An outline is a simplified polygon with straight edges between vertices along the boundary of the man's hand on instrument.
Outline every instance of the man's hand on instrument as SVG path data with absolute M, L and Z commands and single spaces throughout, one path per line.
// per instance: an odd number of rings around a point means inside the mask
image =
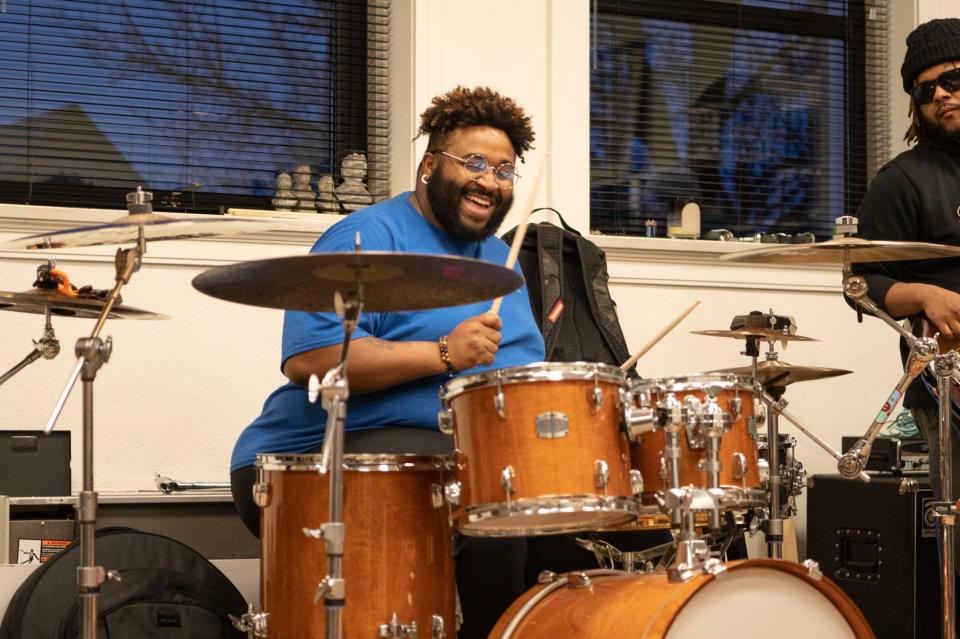
M 960 335 L 960 294 L 940 287 L 925 284 L 920 294 L 924 313 L 933 324 L 943 337 L 950 338 Z
M 500 332 L 502 321 L 499 316 L 491 312 L 469 318 L 460 323 L 448 336 L 448 346 L 451 363 L 454 369 L 458 371 L 467 370 L 481 364 L 491 364 L 498 349 L 502 336 Z

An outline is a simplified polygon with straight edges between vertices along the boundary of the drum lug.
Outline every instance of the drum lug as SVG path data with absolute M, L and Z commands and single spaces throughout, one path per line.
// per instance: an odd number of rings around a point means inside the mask
M 405 638 L 412 639 L 417 639 L 418 635 L 417 621 L 413 621 L 409 624 L 403 624 L 399 623 L 397 614 L 393 612 L 390 622 L 379 625 L 377 637 L 384 639 L 401 639 Z
M 497 414 L 501 419 L 505 419 L 505 398 L 502 387 L 502 371 L 498 370 L 497 373 L 497 386 L 496 384 L 497 391 L 494 396 L 494 407 Z
M 631 490 L 634 495 L 640 495 L 644 489 L 644 481 L 641 472 L 636 469 L 630 469 L 629 475 Z
M 802 562 L 808 571 L 808 576 L 816 581 L 819 581 L 824 577 L 818 563 L 812 559 L 808 559 Z
M 443 494 L 446 501 L 450 506 L 458 507 L 460 503 L 461 490 L 462 486 L 459 481 L 452 481 L 446 483 L 443 488 Z
M 271 499 L 271 493 L 270 484 L 265 482 L 257 482 L 252 486 L 253 500 L 257 506 L 263 508 L 269 506 Z
M 558 574 L 553 571 L 549 570 L 543 570 L 538 574 L 537 579 L 537 584 L 548 584 L 557 581 L 559 577 Z
M 687 395 L 683 401 L 683 412 L 686 416 L 682 423 L 684 423 L 689 447 L 692 449 L 701 449 L 705 447 L 705 439 L 703 431 L 702 433 L 701 413 L 703 406 L 699 398 L 692 395 Z
M 739 396 L 735 396 L 729 400 L 728 405 L 728 409 L 730 412 L 733 421 L 738 421 L 742 415 L 743 407 L 743 401 Z
M 747 463 L 745 455 L 740 452 L 734 452 L 732 470 L 735 479 L 745 481 L 747 473 Z M 746 487 L 744 483 L 743 487 Z
M 603 490 L 605 497 L 609 483 L 609 467 L 606 461 L 598 458 L 594 463 L 594 480 L 596 488 Z
M 516 476 L 513 466 L 508 465 L 501 470 L 501 485 L 507 497 L 508 503 L 509 505 L 509 498 L 514 492 L 513 482 Z
M 238 617 L 232 614 L 228 615 L 232 626 L 241 632 L 246 633 L 247 637 L 253 639 L 260 639 L 268 637 L 267 631 L 268 621 L 268 613 L 264 612 L 257 613 L 253 612 L 253 604 L 248 604 L 248 611 Z
M 450 406 L 444 405 L 438 413 L 438 424 L 440 432 L 446 435 L 453 435 L 455 430 L 455 419 L 454 414 Z
M 435 614 L 431 616 L 431 639 L 446 639 L 445 626 L 442 616 Z
M 568 585 L 574 588 L 588 588 L 592 586 L 592 580 L 589 575 L 584 572 L 571 572 L 566 575 Z
M 431 503 L 434 508 L 441 508 L 444 504 L 444 488 L 440 484 L 432 483 L 431 486 Z
M 565 437 L 569 434 L 569 418 L 565 413 L 552 411 L 541 413 L 535 416 L 535 432 L 537 437 L 543 439 L 559 439 Z
M 594 386 L 590 394 L 591 395 L 590 400 L 592 403 L 592 413 L 596 414 L 601 410 L 603 403 L 603 398 L 602 389 L 600 388 L 598 379 L 594 376 Z

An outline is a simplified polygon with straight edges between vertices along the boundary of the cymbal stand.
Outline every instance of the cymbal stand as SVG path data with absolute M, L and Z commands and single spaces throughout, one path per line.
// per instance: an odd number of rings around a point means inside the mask
M 906 340 L 910 350 L 903 375 L 865 435 L 854 444 L 844 455 L 838 466 L 841 475 L 848 477 L 853 473 L 864 468 L 874 440 L 882 427 L 895 409 L 909 384 L 928 365 L 937 378 L 937 385 L 940 476 L 940 501 L 932 503 L 931 507 L 940 524 L 942 607 L 942 638 L 956 639 L 955 547 L 957 505 L 953 502 L 951 416 L 951 387 L 960 365 L 960 356 L 955 349 L 941 355 L 936 334 L 932 338 L 917 337 L 883 311 L 867 296 L 868 286 L 865 278 L 853 274 L 849 257 L 849 249 L 845 249 L 843 269 L 843 292 L 855 303 L 889 325 Z
M 107 362 L 112 351 L 112 339 L 100 340 L 99 335 L 108 316 L 119 298 L 120 291 L 140 267 L 146 248 L 146 241 L 143 226 L 139 225 L 137 245 L 129 249 L 118 249 L 115 256 L 115 285 L 106 298 L 104 306 L 90 335 L 77 341 L 75 351 L 78 361 L 44 430 L 47 435 L 51 432 L 78 377 L 83 377 L 83 489 L 80 493 L 77 514 L 80 530 L 81 560 L 77 573 L 78 592 L 81 602 L 81 639 L 97 639 L 97 615 L 96 600 L 101 585 L 108 579 L 119 580 L 119 574 L 114 571 L 105 571 L 103 567 L 95 565 L 95 538 L 97 495 L 94 489 L 93 420 L 93 387 L 97 370 Z M 138 205 L 149 207 L 146 193 L 139 189 L 136 193 L 129 194 L 130 208 Z
M 54 330 L 52 326 L 50 307 L 45 308 L 45 327 L 43 337 L 38 340 L 34 340 L 34 349 L 23 359 L 0 377 L 0 386 L 7 381 L 30 364 L 41 358 L 48 359 L 53 359 L 59 354 L 60 348 L 59 342 L 56 338 Z

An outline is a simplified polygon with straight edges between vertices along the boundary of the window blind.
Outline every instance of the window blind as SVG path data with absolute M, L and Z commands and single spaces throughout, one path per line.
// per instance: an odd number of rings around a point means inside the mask
M 8 0 L 0 17 L 0 201 L 42 205 L 124 208 L 124 194 L 139 185 L 154 192 L 154 208 L 215 213 L 229 207 L 270 208 L 278 173 L 308 163 L 314 190 L 319 175 L 332 175 L 339 185 L 342 158 L 352 151 L 366 154 L 368 162 L 367 184 L 374 201 L 387 197 L 389 112 L 387 57 L 389 49 L 389 0 L 73 0 Z
M 878 105 L 883 98 L 876 88 L 885 75 L 878 44 L 885 39 L 885 0 L 860 0 L 681 0 L 670 4 L 647 0 L 597 0 L 594 13 L 591 76 L 591 227 L 607 233 L 644 234 L 646 220 L 655 220 L 658 235 L 665 235 L 667 214 L 678 200 L 694 199 L 700 203 L 702 232 L 723 228 L 742 238 L 765 232 L 812 233 L 825 240 L 831 234 L 834 217 L 854 210 L 865 189 L 867 175 L 885 142 L 878 131 L 867 132 L 867 93 Z M 874 43 L 868 57 L 867 41 Z

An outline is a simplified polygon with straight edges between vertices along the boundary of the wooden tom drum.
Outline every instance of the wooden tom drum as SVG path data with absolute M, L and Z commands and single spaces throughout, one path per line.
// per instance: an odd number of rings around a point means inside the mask
M 400 630 L 415 623 L 422 636 L 436 636 L 439 628 L 450 638 L 456 634 L 454 564 L 446 509 L 440 494 L 449 458 L 408 455 L 344 455 L 344 516 L 346 537 L 343 564 L 346 593 L 343 621 L 344 637 L 402 636 L 378 632 Z M 306 537 L 303 528 L 317 528 L 329 518 L 329 476 L 318 473 L 320 455 L 257 455 L 256 463 L 258 478 L 253 494 L 261 510 L 261 601 L 269 639 L 288 639 L 325 634 L 324 601 L 314 602 L 315 589 L 328 570 L 324 540 Z
M 632 479 L 629 463 L 629 448 L 622 426 L 625 392 L 625 374 L 617 368 L 602 364 L 577 362 L 569 363 L 541 363 L 497 370 L 451 380 L 442 390 L 441 430 L 455 435 L 454 467 L 457 480 L 447 485 L 446 496 L 453 508 L 453 523 L 462 534 L 482 536 L 522 536 L 587 530 L 626 522 L 636 517 L 639 475 Z

